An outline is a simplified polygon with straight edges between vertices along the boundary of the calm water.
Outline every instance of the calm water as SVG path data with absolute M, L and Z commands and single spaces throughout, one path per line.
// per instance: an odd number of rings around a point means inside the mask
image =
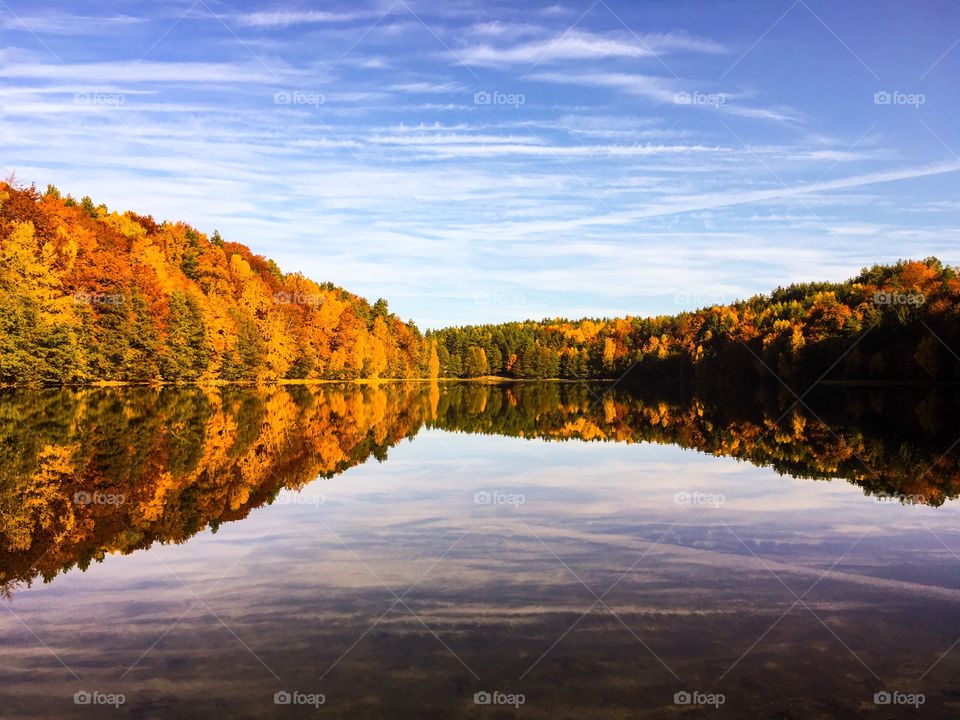
M 889 391 L 831 392 L 805 399 L 813 410 L 774 396 L 720 402 L 583 385 L 533 384 L 502 386 L 408 384 L 343 388 L 115 389 L 8 393 L 0 398 L 0 577 L 8 599 L 0 601 L 0 713 L 3 717 L 262 718 L 301 717 L 386 718 L 716 718 L 956 717 L 960 709 L 960 539 L 954 391 L 906 399 Z M 878 692 L 891 692 L 892 704 L 875 704 Z

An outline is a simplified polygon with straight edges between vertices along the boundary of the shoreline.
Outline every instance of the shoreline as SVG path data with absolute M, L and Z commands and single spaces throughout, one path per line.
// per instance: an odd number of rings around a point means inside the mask
M 616 379 L 604 378 L 570 379 L 566 378 L 514 378 L 498 376 L 483 376 L 468 378 L 360 378 L 348 380 L 321 379 L 299 380 L 284 379 L 280 380 L 258 381 L 249 380 L 163 381 L 140 382 L 132 381 L 100 381 L 85 383 L 43 384 L 0 384 L 0 389 L 45 389 L 135 387 L 214 387 L 237 386 L 302 386 L 325 385 L 372 385 L 406 383 L 471 383 L 495 385 L 536 382 L 579 383 L 614 383 Z
M 0 390 L 25 389 L 68 389 L 126 387 L 169 387 L 288 386 L 353 385 L 371 385 L 413 383 L 417 384 L 438 383 L 470 383 L 492 385 L 501 385 L 519 383 L 608 383 L 619 384 L 627 378 L 514 378 L 502 376 L 482 376 L 466 378 L 441 377 L 437 378 L 420 377 L 414 378 L 359 378 L 346 380 L 326 379 L 239 380 L 165 381 L 151 381 L 147 382 L 107 380 L 83 383 L 45 384 L 0 384 Z M 865 388 L 943 388 L 960 387 L 960 381 L 938 381 L 928 382 L 908 380 L 897 381 L 864 379 L 860 380 L 820 380 L 817 385 L 832 387 Z M 644 380 L 636 377 L 633 382 L 672 384 L 678 380 L 662 379 Z

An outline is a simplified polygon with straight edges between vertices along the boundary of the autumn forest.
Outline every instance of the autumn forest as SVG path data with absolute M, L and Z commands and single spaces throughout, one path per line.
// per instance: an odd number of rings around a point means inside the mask
M 715 305 L 671 316 L 529 321 L 423 331 L 393 314 L 383 298 L 372 303 L 342 288 L 287 271 L 242 245 L 178 222 L 158 222 L 148 215 L 110 210 L 87 197 L 77 200 L 49 185 L 45 192 L 10 181 L 0 184 L 0 383 L 8 385 L 54 385 L 105 382 L 145 383 L 502 377 L 506 378 L 619 379 L 625 377 L 691 380 L 803 379 L 935 382 L 960 380 L 960 361 L 955 354 L 960 328 L 960 282 L 955 269 L 931 258 L 869 268 L 848 281 L 795 284 L 727 305 Z

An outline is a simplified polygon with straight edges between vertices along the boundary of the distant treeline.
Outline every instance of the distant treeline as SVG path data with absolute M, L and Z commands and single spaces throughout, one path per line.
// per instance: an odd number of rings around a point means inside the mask
M 960 381 L 960 324 L 960 283 L 956 269 L 930 257 L 923 261 L 903 261 L 891 266 L 876 265 L 848 281 L 796 284 L 728 305 L 716 305 L 671 316 L 570 320 L 559 319 L 449 328 L 427 334 L 428 340 L 436 343 L 441 377 L 470 377 L 489 374 L 517 378 L 620 378 L 628 374 L 638 378 L 753 382 L 756 378 L 815 379 L 828 372 L 830 379 L 912 381 Z
M 531 321 L 449 328 L 425 334 L 390 312 L 385 299 L 371 303 L 329 283 L 319 284 L 298 273 L 283 273 L 275 263 L 213 233 L 210 237 L 181 222 L 157 222 L 150 216 L 111 211 L 86 197 L 78 201 L 50 186 L 45 192 L 0 182 L 0 384 L 49 385 L 116 381 L 141 383 L 439 377 L 467 378 L 491 375 L 513 378 L 640 378 L 753 382 L 756 378 L 817 379 L 827 371 L 832 379 L 960 381 L 958 317 L 960 282 L 954 269 L 933 258 L 874 267 L 845 282 L 794 285 L 728 305 L 716 305 L 671 317 Z

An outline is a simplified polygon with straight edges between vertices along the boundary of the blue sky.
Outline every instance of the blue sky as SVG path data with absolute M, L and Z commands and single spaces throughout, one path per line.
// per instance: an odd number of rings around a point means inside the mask
M 165 219 L 182 219 L 276 259 L 283 268 L 334 282 L 370 298 L 385 297 L 393 310 L 425 327 L 511 319 L 669 313 L 748 295 L 793 281 L 846 278 L 866 264 L 934 254 L 955 265 L 960 237 L 960 133 L 956 79 L 960 70 L 960 5 L 954 2 L 823 1 L 443 2 L 388 0 L 365 3 L 92 2 L 63 4 L 0 0 L 0 169 L 23 180 Z

